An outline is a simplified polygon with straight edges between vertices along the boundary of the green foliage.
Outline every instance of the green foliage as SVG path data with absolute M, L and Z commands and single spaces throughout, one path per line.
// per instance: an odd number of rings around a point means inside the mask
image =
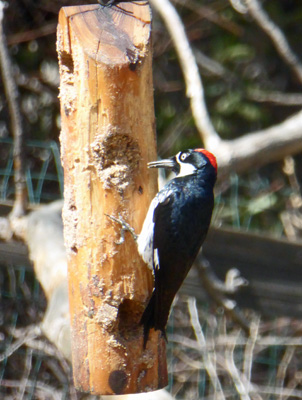
M 221 41 L 219 41 L 214 53 L 218 55 L 217 61 L 224 63 L 228 63 L 233 64 L 241 62 L 245 63 L 252 61 L 255 55 L 255 49 L 248 45 L 240 43 L 231 44 L 227 46 Z
M 298 107 L 257 101 L 253 93 L 263 94 L 278 91 L 282 93 L 302 91 L 300 86 L 289 68 L 280 57 L 269 38 L 248 15 L 237 13 L 228 0 L 192 0 L 192 2 L 175 3 L 193 47 L 220 65 L 219 73 L 203 64 L 199 65 L 204 85 L 207 107 L 214 126 L 223 139 L 232 139 L 252 131 L 262 129 L 278 123 L 297 111 Z M 83 4 L 82 0 L 25 1 L 11 0 L 5 14 L 5 29 L 14 66 L 14 75 L 19 87 L 21 104 L 29 139 L 58 141 L 60 126 L 60 115 L 58 97 L 58 69 L 55 45 L 57 16 L 61 6 Z M 165 157 L 185 148 L 203 146 L 194 123 L 186 93 L 179 61 L 168 34 L 155 12 L 153 26 L 155 104 L 159 155 Z M 259 229 L 274 225 L 280 229 L 278 213 L 286 203 L 288 192 L 284 189 L 275 193 L 254 191 L 248 192 L 254 181 L 251 177 L 244 179 L 239 178 L 237 185 L 237 199 L 235 203 L 229 202 L 229 192 L 221 189 L 220 202 L 225 205 L 221 217 L 224 223 L 237 223 Z M 263 6 L 272 19 L 280 26 L 298 57 L 302 58 L 301 43 L 301 24 L 302 8 L 300 2 L 290 1 L 284 2 L 264 2 Z M 6 100 L 0 86 L 0 136 L 9 136 L 10 124 Z M 285 178 L 278 167 L 273 165 L 256 173 L 258 182 L 272 182 L 272 171 L 276 171 L 281 179 Z M 52 25 L 52 31 L 45 36 L 43 29 Z M 83 3 L 96 3 L 90 0 Z M 226 184 L 233 186 L 233 181 Z

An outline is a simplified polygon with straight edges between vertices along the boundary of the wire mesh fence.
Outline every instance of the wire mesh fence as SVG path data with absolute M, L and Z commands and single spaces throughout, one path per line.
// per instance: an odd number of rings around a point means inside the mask
M 54 200 L 63 197 L 63 172 L 60 160 L 60 154 L 58 144 L 53 141 L 44 142 L 40 141 L 27 141 L 26 146 L 27 158 L 28 162 L 26 170 L 26 180 L 29 202 L 32 204 L 37 204 Z M 0 138 L 0 200 L 14 200 L 13 163 L 13 143 L 11 138 Z
M 262 321 L 252 313 L 248 316 L 253 326 L 252 335 L 248 337 L 222 313 L 205 304 L 197 305 L 195 299 L 178 295 L 169 324 L 169 342 L 167 351 L 169 370 L 169 391 L 178 399 L 283 399 L 302 398 L 302 357 L 301 322 L 286 318 L 270 321 Z M 28 267 L 1 265 L 1 287 L 0 366 L 0 397 L 6 399 L 74 399 L 88 396 L 76 394 L 72 383 L 70 366 L 58 352 L 55 346 L 44 338 L 39 329 L 39 325 L 46 307 L 46 300 L 32 270 Z
M 179 295 L 175 302 L 168 326 L 169 341 L 167 349 L 169 372 L 169 391 L 177 399 L 205 399 L 209 400 L 232 399 L 264 399 L 269 400 L 302 399 L 302 325 L 301 321 L 284 317 L 272 320 L 262 319 L 249 310 L 245 314 L 251 325 L 251 334 L 248 338 L 236 324 L 210 302 L 197 304 L 195 298 Z M 39 325 L 43 318 L 47 305 L 47 301 L 28 260 L 14 264 L 0 259 L 0 399 L 67 399 L 96 398 L 92 396 L 76 393 L 72 382 L 70 366 L 59 353 L 54 344 L 50 343 L 42 334 Z M 63 175 L 61 167 L 58 147 L 56 143 L 29 142 L 27 148 L 30 160 L 27 173 L 27 184 L 30 203 L 47 202 L 61 197 L 63 192 Z M 14 195 L 13 180 L 12 142 L 6 139 L 0 139 L 0 192 L 1 200 L 12 200 Z
M 69 389 L 70 369 L 68 365 L 59 355 L 54 345 L 45 340 L 39 329 L 39 323 L 42 319 L 46 308 L 46 300 L 32 269 L 22 265 L 5 265 L 1 263 L 0 268 L 0 287 L 1 299 L 0 316 L 1 320 L 0 331 L 0 398 L 7 399 L 59 399 L 69 398 Z
M 171 389 L 177 398 L 182 399 L 284 399 L 301 398 L 302 394 L 301 380 L 302 354 L 302 341 L 299 333 L 302 327 L 301 321 L 294 320 L 286 317 L 272 320 L 264 320 L 252 312 L 247 310 L 246 315 L 252 325 L 251 334 L 248 338 L 240 329 L 219 310 L 211 309 L 205 305 L 197 305 L 195 298 L 187 298 L 179 297 L 171 319 L 174 321 L 174 330 L 170 337 Z

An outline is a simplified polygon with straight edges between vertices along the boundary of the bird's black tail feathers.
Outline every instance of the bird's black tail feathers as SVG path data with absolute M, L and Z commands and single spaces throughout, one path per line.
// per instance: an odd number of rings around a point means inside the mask
M 140 325 L 143 325 L 144 337 L 144 341 L 143 346 L 145 350 L 146 346 L 149 337 L 149 333 L 150 329 L 154 328 L 156 330 L 161 330 L 162 334 L 167 342 L 167 338 L 165 330 L 165 326 L 161 326 L 160 322 L 158 320 L 158 315 L 156 315 L 156 294 L 154 290 L 147 306 L 144 311 L 140 321 Z
M 143 346 L 145 350 L 146 346 L 149 336 L 149 330 L 155 327 L 155 300 L 154 291 L 148 303 L 148 304 L 143 313 L 140 321 L 140 325 L 143 325 L 144 335 L 144 341 Z

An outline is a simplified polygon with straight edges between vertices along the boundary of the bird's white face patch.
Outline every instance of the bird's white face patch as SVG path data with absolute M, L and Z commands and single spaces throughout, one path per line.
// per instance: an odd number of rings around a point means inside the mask
M 182 177 L 194 174 L 196 172 L 197 168 L 191 164 L 183 161 L 184 153 L 180 153 L 182 152 L 178 153 L 176 157 L 180 167 L 180 171 L 177 177 Z

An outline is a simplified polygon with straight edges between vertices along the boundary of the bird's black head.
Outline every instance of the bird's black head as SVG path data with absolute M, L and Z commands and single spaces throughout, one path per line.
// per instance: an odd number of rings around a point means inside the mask
M 180 152 L 173 157 L 163 160 L 148 163 L 148 168 L 162 168 L 171 169 L 175 174 L 176 172 L 176 177 L 180 177 L 192 175 L 196 174 L 199 172 L 204 172 L 216 178 L 217 172 L 217 164 L 216 159 L 214 155 L 208 151 L 200 148 L 201 149 L 190 149 Z

